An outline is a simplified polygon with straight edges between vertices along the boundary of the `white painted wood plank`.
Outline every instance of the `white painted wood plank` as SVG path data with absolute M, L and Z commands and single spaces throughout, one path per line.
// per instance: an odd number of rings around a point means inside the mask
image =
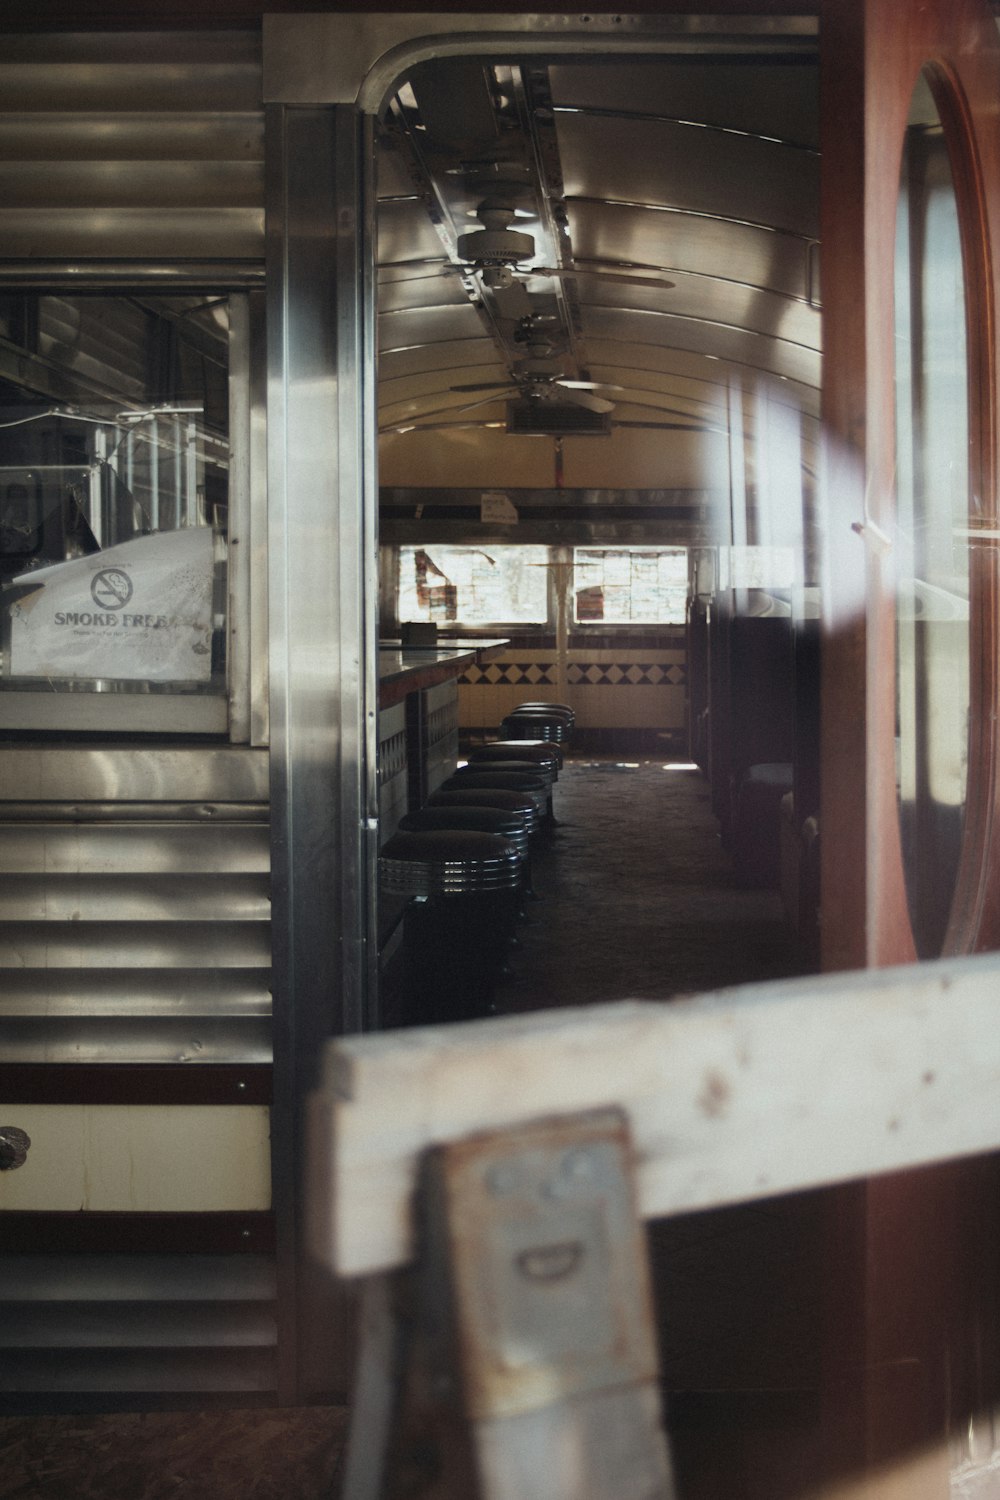
M 345 1276 L 385 1269 L 411 1259 L 413 1194 L 419 1157 L 429 1145 L 547 1115 L 618 1104 L 627 1112 L 635 1141 L 641 1210 L 647 1218 L 736 1202 L 984 1151 L 1000 1145 L 1000 956 L 989 955 L 896 969 L 817 977 L 735 989 L 661 1005 L 630 1002 L 337 1040 L 327 1047 L 323 1084 L 311 1101 L 310 1238 L 314 1254 Z

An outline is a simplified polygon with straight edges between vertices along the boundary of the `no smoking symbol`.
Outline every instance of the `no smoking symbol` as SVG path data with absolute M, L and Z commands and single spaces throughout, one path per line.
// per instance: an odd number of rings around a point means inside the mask
M 133 587 L 130 579 L 126 573 L 118 569 L 103 569 L 95 574 L 91 583 L 91 593 L 95 603 L 104 609 L 115 610 L 123 607 L 132 599 Z

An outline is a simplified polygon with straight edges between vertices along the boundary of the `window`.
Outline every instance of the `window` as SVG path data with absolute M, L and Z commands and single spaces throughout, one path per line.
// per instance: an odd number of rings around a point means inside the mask
M 400 622 L 430 621 L 480 626 L 495 624 L 543 624 L 547 619 L 549 549 L 543 546 L 521 546 L 503 544 L 478 548 L 448 546 L 402 547 L 399 554 L 398 607 Z
M 225 729 L 229 622 L 228 540 L 230 503 L 229 364 L 230 300 L 224 296 L 104 296 L 37 294 L 0 320 L 21 342 L 16 376 L 0 379 L 0 583 L 2 587 L 0 685 L 20 698 L 7 700 L 9 723 L 74 727 L 152 727 Z M 137 696 L 185 698 L 190 712 L 140 709 Z M 86 710 L 80 698 L 101 694 L 103 708 Z M 42 704 L 54 694 L 68 694 L 58 712 Z M 108 696 L 122 700 L 122 710 L 108 713 Z
M 719 588 L 766 591 L 787 591 L 793 586 L 795 575 L 795 550 L 787 546 L 745 545 L 719 549 Z
M 596 623 L 617 625 L 636 624 L 682 624 L 685 619 L 688 576 L 687 551 L 683 548 L 648 549 L 640 548 L 597 549 L 593 548 L 574 548 L 574 621 L 578 624 Z

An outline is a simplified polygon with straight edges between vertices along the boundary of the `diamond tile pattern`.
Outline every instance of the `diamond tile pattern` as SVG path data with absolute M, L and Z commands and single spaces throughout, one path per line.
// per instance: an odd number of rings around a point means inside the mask
M 686 666 L 682 663 L 664 664 L 653 662 L 625 662 L 612 663 L 573 662 L 567 669 L 566 684 L 657 686 L 665 683 L 670 686 L 683 686 L 686 681 Z M 527 663 L 519 662 L 507 663 L 499 662 L 482 667 L 470 666 L 459 678 L 460 684 L 467 686 L 556 686 L 556 662 Z
M 671 686 L 682 686 L 686 681 L 686 667 L 681 663 L 666 665 L 656 663 L 641 662 L 637 663 L 572 663 L 567 670 L 567 685 L 584 683 L 592 685 L 605 685 L 658 686 L 665 683 Z
M 463 685 L 555 685 L 555 663 L 545 662 L 541 663 L 493 663 L 484 668 L 471 665 L 457 680 Z

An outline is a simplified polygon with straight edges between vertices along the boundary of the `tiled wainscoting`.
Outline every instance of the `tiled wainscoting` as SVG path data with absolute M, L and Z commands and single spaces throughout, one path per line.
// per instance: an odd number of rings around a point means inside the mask
M 408 810 L 408 770 L 405 705 L 400 703 L 379 711 L 378 775 L 380 831 L 383 842 L 396 831 L 399 822 Z
M 481 667 L 471 667 L 459 680 L 459 713 L 462 730 L 494 729 L 519 703 L 528 699 L 562 701 L 574 707 L 579 729 L 642 729 L 680 732 L 685 726 L 686 660 L 683 632 L 674 637 L 600 637 L 593 641 L 572 638 L 562 660 L 554 644 L 513 642 L 506 653 Z

